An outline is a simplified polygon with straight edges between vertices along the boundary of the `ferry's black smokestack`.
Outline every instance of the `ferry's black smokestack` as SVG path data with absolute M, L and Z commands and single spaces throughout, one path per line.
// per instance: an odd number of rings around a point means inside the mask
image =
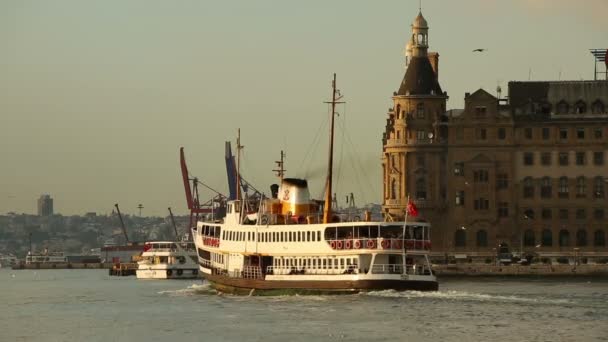
M 272 184 L 270 187 L 271 191 L 271 195 L 273 199 L 277 199 L 278 197 L 279 185 L 277 184 Z

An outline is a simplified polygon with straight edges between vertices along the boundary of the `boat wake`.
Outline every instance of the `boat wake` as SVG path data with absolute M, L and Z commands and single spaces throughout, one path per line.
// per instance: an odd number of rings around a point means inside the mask
M 212 288 L 207 282 L 203 284 L 193 284 L 187 287 L 182 289 L 172 290 L 159 291 L 158 294 L 162 295 L 166 295 L 176 297 L 180 297 L 198 295 L 216 295 L 217 291 Z
M 423 298 L 443 300 L 456 301 L 494 302 L 509 303 L 534 304 L 544 304 L 557 305 L 572 304 L 570 300 L 565 299 L 535 298 L 529 298 L 513 295 L 497 295 L 474 293 L 463 291 L 443 291 L 431 292 L 409 291 L 400 292 L 393 290 L 385 290 L 383 291 L 376 291 L 365 293 L 363 295 L 375 297 L 397 298 L 414 299 Z

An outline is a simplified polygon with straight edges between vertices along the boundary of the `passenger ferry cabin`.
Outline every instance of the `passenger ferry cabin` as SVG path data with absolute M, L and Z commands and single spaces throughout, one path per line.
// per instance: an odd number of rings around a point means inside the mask
M 226 217 L 222 223 L 199 222 L 193 230 L 201 273 L 218 289 L 228 292 L 247 292 L 251 290 L 293 290 L 297 292 L 352 292 L 387 289 L 404 290 L 436 290 L 438 286 L 428 261 L 430 225 L 424 222 L 370 222 L 368 214 L 363 221 L 347 222 L 319 223 L 321 219 L 318 204 L 309 200 L 306 181 L 298 179 L 284 179 L 279 193 L 287 196 L 263 200 L 257 213 L 244 214 L 244 201 L 233 201 L 228 203 Z
M 136 273 L 137 279 L 190 279 L 198 277 L 198 268 L 196 260 L 196 255 L 194 243 L 185 241 L 181 242 L 167 241 L 158 241 L 154 242 L 145 242 L 144 249 L 139 259 Z

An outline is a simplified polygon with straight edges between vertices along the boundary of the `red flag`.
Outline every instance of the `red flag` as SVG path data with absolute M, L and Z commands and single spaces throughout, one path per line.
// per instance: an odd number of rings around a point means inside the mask
M 412 201 L 408 201 L 408 203 L 406 209 L 408 215 L 414 217 L 418 216 L 418 212 L 417 208 L 413 202 Z
M 605 60 L 606 61 L 604 61 L 607 68 L 608 68 L 608 48 L 606 51 Z

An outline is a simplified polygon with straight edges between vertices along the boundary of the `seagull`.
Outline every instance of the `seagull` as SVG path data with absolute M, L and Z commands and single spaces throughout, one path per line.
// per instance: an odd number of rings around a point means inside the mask
M 472 52 L 483 52 L 487 50 L 488 49 L 483 48 L 480 48 L 472 50 Z

